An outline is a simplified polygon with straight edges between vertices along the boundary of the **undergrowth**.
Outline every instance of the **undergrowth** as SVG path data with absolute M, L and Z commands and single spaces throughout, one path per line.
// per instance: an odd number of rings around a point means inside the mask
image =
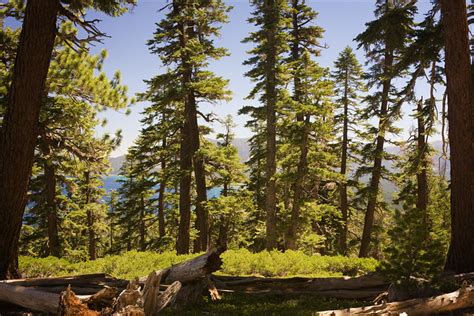
M 379 261 L 370 258 L 366 259 L 338 256 L 322 256 L 316 255 L 310 256 L 298 251 L 287 251 L 283 253 L 278 251 L 265 251 L 258 253 L 252 253 L 244 249 L 239 250 L 230 250 L 221 255 L 223 262 L 222 269 L 217 273 L 227 275 L 252 275 L 270 277 L 290 277 L 295 276 L 318 277 L 353 275 L 362 274 L 376 270 Z M 151 271 L 165 268 L 196 256 L 198 254 L 186 255 L 177 255 L 173 252 L 166 252 L 162 253 L 130 251 L 119 255 L 108 256 L 93 261 L 89 261 L 73 263 L 66 260 L 53 257 L 41 258 L 25 257 L 19 257 L 20 270 L 24 278 L 37 277 L 45 277 L 97 273 L 106 273 L 118 278 L 129 279 L 148 275 Z

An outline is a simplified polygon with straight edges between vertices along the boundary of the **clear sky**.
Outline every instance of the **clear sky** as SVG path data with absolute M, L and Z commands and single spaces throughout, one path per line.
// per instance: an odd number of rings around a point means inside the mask
M 132 12 L 119 17 L 113 18 L 93 12 L 88 13 L 88 19 L 97 18 L 103 20 L 99 25 L 100 29 L 111 37 L 104 39 L 103 44 L 97 44 L 93 52 L 106 48 L 109 53 L 104 69 L 111 77 L 116 70 L 121 70 L 123 83 L 128 86 L 130 95 L 147 90 L 143 81 L 152 77 L 163 70 L 160 64 L 158 56 L 150 54 L 145 42 L 150 39 L 155 29 L 155 23 L 164 17 L 164 13 L 159 10 L 168 0 L 138 0 L 138 4 Z M 216 40 L 217 45 L 228 48 L 231 55 L 211 64 L 211 69 L 217 74 L 230 80 L 230 88 L 233 92 L 233 98 L 232 102 L 213 105 L 202 104 L 202 109 L 205 113 L 211 111 L 222 117 L 230 113 L 238 125 L 235 131 L 237 137 L 248 137 L 252 134 L 244 127 L 247 117 L 237 115 L 238 110 L 244 105 L 254 102 L 245 99 L 253 84 L 243 75 L 248 69 L 241 63 L 247 58 L 246 51 L 250 48 L 250 44 L 242 44 L 241 40 L 254 28 L 245 20 L 249 17 L 252 8 L 247 0 L 229 0 L 225 2 L 234 7 L 229 16 L 230 22 L 222 27 L 221 38 Z M 319 14 L 315 22 L 326 30 L 322 43 L 328 46 L 317 59 L 322 66 L 330 67 L 341 50 L 348 45 L 355 49 L 357 45 L 352 39 L 363 30 L 366 22 L 372 20 L 375 0 L 306 0 Z M 104 131 L 111 132 L 121 128 L 124 137 L 121 147 L 111 155 L 117 156 L 125 153 L 127 149 L 138 135 L 140 128 L 140 114 L 147 103 L 138 103 L 132 107 L 132 113 L 127 116 L 122 113 L 110 111 L 100 114 L 108 119 L 108 123 L 105 129 L 99 129 L 99 133 Z M 418 1 L 420 14 L 426 12 L 430 6 L 429 0 Z M 411 123 L 408 119 L 400 124 L 405 127 L 410 127 Z M 358 59 L 363 62 L 363 51 L 357 51 Z

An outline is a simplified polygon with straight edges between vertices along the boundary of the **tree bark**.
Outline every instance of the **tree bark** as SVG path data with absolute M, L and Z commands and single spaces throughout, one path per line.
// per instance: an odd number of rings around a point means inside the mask
M 7 302 L 33 310 L 38 311 L 55 314 L 57 313 L 59 305 L 59 295 L 21 286 L 4 283 L 0 283 L 0 300 L 6 302 Z
M 88 239 L 88 244 L 89 260 L 96 260 L 96 238 L 94 226 L 95 218 L 92 210 L 87 206 L 91 203 L 92 195 L 90 184 L 90 173 L 91 172 L 87 171 L 83 174 L 85 178 L 84 183 L 86 189 L 85 193 L 84 206 L 88 207 L 86 212 L 87 221 Z
M 357 308 L 349 308 L 341 310 L 337 310 L 318 312 L 314 315 L 326 315 L 337 316 L 354 315 L 358 314 L 363 315 L 399 315 L 403 313 L 406 315 L 432 315 L 442 313 L 446 313 L 461 309 L 468 308 L 474 306 L 474 287 L 467 287 L 451 293 L 425 299 L 420 298 L 404 301 Z
M 230 214 L 226 215 L 220 215 L 220 224 L 219 229 L 218 240 L 217 245 L 222 247 L 227 250 L 227 243 L 228 233 L 230 222 Z M 228 190 L 229 184 L 226 180 L 223 184 L 223 191 L 222 193 L 224 197 L 228 197 Z M 226 146 L 230 145 L 227 142 Z
M 17 265 L 18 242 L 26 200 L 29 179 L 34 158 L 34 150 L 37 142 L 39 115 L 43 100 L 46 78 L 52 53 L 56 31 L 56 22 L 59 6 L 59 0 L 45 0 L 41 1 L 28 1 L 27 5 L 14 67 L 12 82 L 8 95 L 8 101 L 0 136 L 0 217 L 3 223 L 0 233 L 0 279 L 18 276 Z
M 388 50 L 385 54 L 384 69 L 384 76 L 383 87 L 378 130 L 378 135 L 376 141 L 375 157 L 372 172 L 369 190 L 368 202 L 364 221 L 364 225 L 359 257 L 367 257 L 369 254 L 369 249 L 374 219 L 375 211 L 377 205 L 377 201 L 382 171 L 382 164 L 384 149 L 386 126 L 387 128 L 388 102 L 391 80 L 389 75 L 393 62 L 393 52 Z
M 340 174 L 345 177 L 347 176 L 347 167 L 348 141 L 348 113 L 349 109 L 348 90 L 348 71 L 347 68 L 345 73 L 344 92 L 343 129 L 341 152 L 341 165 Z M 347 245 L 348 223 L 348 197 L 346 177 L 340 185 L 340 207 L 342 218 L 343 226 L 339 238 L 339 247 L 342 254 L 347 254 Z
M 286 249 L 296 249 L 297 233 L 302 202 L 303 194 L 303 183 L 307 170 L 308 140 L 307 129 L 304 112 L 297 112 L 296 119 L 297 123 L 301 125 L 297 140 L 300 145 L 299 146 L 300 153 L 297 167 L 296 178 L 292 186 L 293 196 L 293 202 L 291 210 L 291 216 L 290 223 L 286 238 Z M 291 56 L 293 62 L 297 62 L 300 58 L 300 37 L 301 39 L 298 17 L 298 8 L 299 0 L 292 0 L 292 31 L 293 41 L 291 47 Z M 298 103 L 301 102 L 302 91 L 301 90 L 301 78 L 299 77 L 297 69 L 293 69 L 294 73 L 294 81 L 293 79 L 294 89 L 293 100 Z
M 51 161 L 46 160 L 44 163 L 44 186 L 46 201 L 47 218 L 48 232 L 48 246 L 49 254 L 56 257 L 60 257 L 60 246 L 58 230 L 58 219 L 56 199 L 56 181 L 55 168 Z M 46 144 L 43 154 L 47 156 L 50 154 L 50 150 Z
M 139 246 L 141 251 L 145 251 L 146 249 L 146 235 L 145 216 L 145 203 L 143 194 L 141 194 L 140 201 L 140 214 L 139 233 L 140 233 Z
M 194 95 L 188 91 L 186 94 L 184 102 L 185 107 L 184 112 L 184 121 L 181 131 L 180 154 L 180 179 L 179 202 L 179 208 L 180 218 L 176 248 L 178 254 L 185 254 L 189 253 L 190 235 L 191 201 L 191 181 L 193 153 L 192 138 L 192 125 L 193 119 L 192 106 Z M 182 87 L 185 87 L 191 83 L 192 77 L 192 70 L 186 56 L 183 55 L 182 60 L 183 74 L 181 80 Z M 188 39 L 185 25 L 180 21 L 178 26 L 180 34 L 180 44 L 181 48 L 186 47 Z M 178 15 L 181 8 L 177 0 L 173 0 L 173 9 Z
M 197 118 L 195 115 L 196 119 L 196 123 L 195 138 L 197 135 L 197 148 L 195 152 L 193 161 L 194 163 L 194 171 L 196 182 L 197 199 L 196 202 L 196 227 L 198 231 L 198 240 L 196 244 L 198 247 L 194 249 L 194 252 L 207 251 L 209 244 L 209 238 L 208 233 L 209 229 L 208 216 L 208 212 L 207 208 L 205 204 L 207 201 L 207 193 L 205 175 L 204 161 L 198 152 L 200 146 L 199 143 L 199 131 L 197 125 Z
M 158 206 L 158 211 L 159 233 L 159 237 L 162 238 L 165 236 L 165 218 L 164 214 L 165 206 L 164 201 L 166 190 L 166 179 L 163 179 L 159 185 Z M 166 170 L 166 159 L 162 157 L 161 165 L 161 169 L 162 171 Z M 167 147 L 166 141 L 165 137 L 162 142 L 162 147 L 165 148 Z
M 417 206 L 418 210 L 422 212 L 423 216 L 424 226 L 427 227 L 427 211 L 429 195 L 428 182 L 428 176 L 427 171 L 428 169 L 427 152 L 426 132 L 424 119 L 422 113 L 423 110 L 422 105 L 422 100 L 419 101 L 417 107 L 417 112 L 418 132 L 417 143 L 419 159 L 420 167 L 419 171 L 416 176 L 417 178 Z
M 276 112 L 277 96 L 276 57 L 275 55 L 277 51 L 276 40 L 277 27 L 280 13 L 277 7 L 275 0 L 266 1 L 264 16 L 265 23 L 269 28 L 266 33 L 269 48 L 268 49 L 269 54 L 267 55 L 264 68 L 266 78 L 265 83 L 265 90 L 266 100 L 265 104 L 266 122 L 266 160 L 265 171 L 266 193 L 265 201 L 266 221 L 266 247 L 268 251 L 277 248 L 277 226 L 276 203 L 276 182 L 275 178 L 276 168 Z
M 195 93 L 190 86 L 193 81 L 193 66 L 188 55 L 184 54 L 182 58 L 183 75 L 181 81 L 186 90 L 185 101 L 184 120 L 180 153 L 180 166 L 183 173 L 180 182 L 180 213 L 183 224 L 180 228 L 177 246 L 178 253 L 189 253 L 189 232 L 191 200 L 191 172 L 194 166 L 197 196 L 196 205 L 196 227 L 198 231 L 198 238 L 195 244 L 194 252 L 206 250 L 209 244 L 208 235 L 208 215 L 205 205 L 207 198 L 204 162 L 202 157 L 198 153 L 200 146 L 199 130 L 197 114 L 197 105 Z M 194 21 L 191 19 L 184 23 L 180 22 L 178 26 L 180 30 L 180 44 L 182 48 L 186 48 L 190 39 L 195 39 L 196 35 Z M 179 10 L 180 6 L 174 1 L 174 10 Z M 183 5 L 187 6 L 186 1 Z
M 451 241 L 445 268 L 459 273 L 474 271 L 474 225 L 474 167 L 474 134 L 473 81 L 471 73 L 469 38 L 466 4 L 465 0 L 441 0 L 442 23 L 445 46 L 445 64 L 447 80 L 448 106 L 449 135 L 451 163 Z

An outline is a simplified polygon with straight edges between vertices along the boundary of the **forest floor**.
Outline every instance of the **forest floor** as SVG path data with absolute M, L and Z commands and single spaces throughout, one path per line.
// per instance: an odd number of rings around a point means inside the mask
M 231 293 L 222 293 L 222 300 L 212 301 L 207 300 L 201 304 L 181 310 L 165 309 L 163 315 L 181 315 L 185 316 L 196 315 L 297 315 L 306 316 L 313 315 L 318 311 L 341 309 L 349 307 L 356 307 L 373 304 L 368 302 L 349 300 L 343 300 L 305 295 L 297 295 L 293 296 L 285 295 L 255 295 Z
M 221 255 L 223 262 L 222 267 L 216 274 L 236 276 L 260 276 L 277 278 L 300 277 L 336 277 L 362 275 L 376 270 L 379 263 L 373 259 L 361 259 L 353 257 L 309 255 L 296 251 L 289 251 L 282 253 L 277 251 L 254 253 L 243 249 L 227 251 Z M 151 271 L 165 268 L 196 256 L 198 254 L 178 256 L 173 252 L 158 253 L 130 251 L 119 255 L 108 256 L 92 261 L 82 261 L 72 262 L 68 260 L 53 257 L 39 258 L 24 256 L 20 258 L 20 270 L 24 278 L 48 277 L 97 273 L 106 273 L 121 279 L 131 279 L 148 275 Z M 361 306 L 368 303 L 361 301 L 343 300 L 303 295 L 284 295 L 221 293 L 222 299 L 217 301 L 211 301 L 207 299 L 201 304 L 177 311 L 172 309 L 166 310 L 165 315 L 312 315 L 317 311 Z

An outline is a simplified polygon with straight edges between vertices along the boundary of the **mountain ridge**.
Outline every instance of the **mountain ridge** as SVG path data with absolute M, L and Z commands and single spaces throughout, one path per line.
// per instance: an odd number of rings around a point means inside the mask
M 449 160 L 444 159 L 441 154 L 443 145 L 441 141 L 434 141 L 429 144 L 434 148 L 435 152 L 433 156 L 433 163 L 435 168 L 439 170 L 441 167 L 446 168 L 446 174 L 449 175 L 450 167 Z M 239 156 L 242 162 L 246 162 L 249 158 L 250 152 L 249 138 L 235 138 L 232 143 L 236 147 L 238 151 Z M 111 175 L 118 175 L 120 171 L 122 165 L 125 160 L 126 155 L 122 155 L 120 156 L 108 158 L 112 166 L 112 170 Z M 395 146 L 390 146 L 386 148 L 387 152 L 394 154 L 400 154 L 403 148 Z M 208 140 L 216 144 L 218 140 L 210 139 Z

